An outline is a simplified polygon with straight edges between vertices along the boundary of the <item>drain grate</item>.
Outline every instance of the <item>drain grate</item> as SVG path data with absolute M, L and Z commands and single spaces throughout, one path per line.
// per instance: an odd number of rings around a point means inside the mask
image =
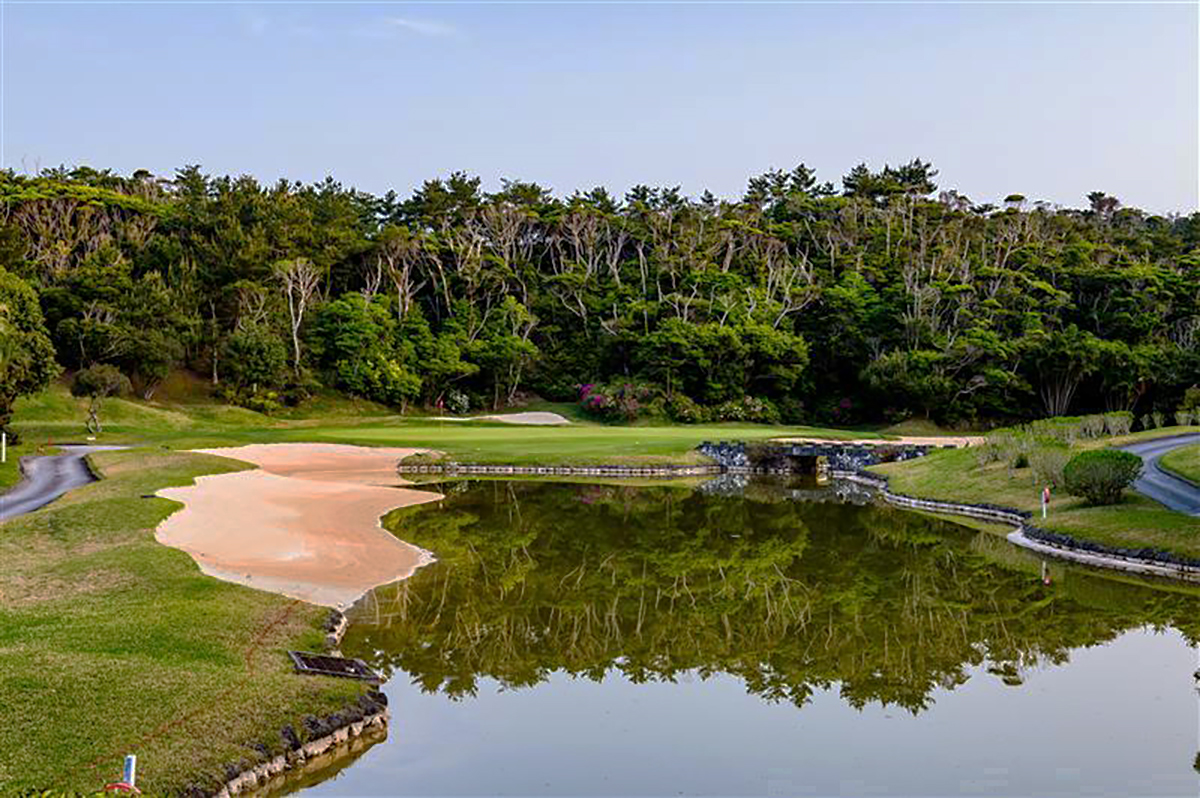
M 288 651 L 298 673 L 308 675 L 321 675 L 356 679 L 378 683 L 381 679 L 360 659 L 352 659 L 304 652 Z

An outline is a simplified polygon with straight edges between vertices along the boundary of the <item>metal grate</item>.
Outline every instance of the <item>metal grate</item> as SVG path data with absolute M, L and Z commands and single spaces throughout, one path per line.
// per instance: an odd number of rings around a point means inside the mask
M 316 654 L 306 652 L 288 651 L 298 673 L 308 675 L 318 675 L 358 679 L 378 683 L 382 681 L 363 660 Z

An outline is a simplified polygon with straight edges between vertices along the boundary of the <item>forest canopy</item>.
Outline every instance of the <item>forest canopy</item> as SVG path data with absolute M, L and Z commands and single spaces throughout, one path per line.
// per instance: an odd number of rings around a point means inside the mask
M 1173 411 L 1200 375 L 1200 214 L 1160 216 L 1125 207 L 1105 192 L 1092 192 L 1083 208 L 1059 208 L 1010 194 L 1001 205 L 977 204 L 953 189 L 939 189 L 933 165 L 918 159 L 896 167 L 856 166 L 835 186 L 804 165 L 751 177 L 742 198 L 686 197 L 675 187 L 636 186 L 620 198 L 599 187 L 561 197 L 534 183 L 506 180 L 494 194 L 463 172 L 428 181 L 409 196 L 365 194 L 329 179 L 313 184 L 211 176 L 190 165 L 170 176 L 60 167 L 32 176 L 0 171 L 0 264 L 12 297 L 35 295 L 41 312 L 0 308 L 0 334 L 49 335 L 55 356 L 39 346 L 40 365 L 22 360 L 32 390 L 57 370 L 112 364 L 147 398 L 170 372 L 183 367 L 204 375 L 223 399 L 264 410 L 298 401 L 322 386 L 394 406 L 495 407 L 535 394 L 556 401 L 579 401 L 596 417 L 616 419 L 656 413 L 679 421 L 730 420 L 848 423 L 926 417 L 942 422 L 986 422 L 1105 410 Z

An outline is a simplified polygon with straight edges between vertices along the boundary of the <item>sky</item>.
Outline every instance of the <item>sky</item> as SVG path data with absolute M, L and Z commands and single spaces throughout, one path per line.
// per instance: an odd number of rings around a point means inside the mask
M 536 181 L 562 195 L 600 185 L 620 194 L 639 182 L 737 198 L 751 175 L 804 162 L 834 184 L 859 161 L 876 168 L 920 157 L 940 168 L 939 184 L 982 202 L 995 202 L 1013 192 L 1067 206 L 1084 206 L 1086 193 L 1100 189 L 1156 214 L 1197 210 L 1200 137 L 1200 7 L 1196 4 L 628 3 L 55 3 L 2 0 L 3 166 L 25 173 L 62 164 L 166 174 L 195 162 L 211 173 L 311 181 L 329 176 L 365 191 L 407 194 L 425 180 L 460 170 L 479 175 L 490 190 L 504 178 Z

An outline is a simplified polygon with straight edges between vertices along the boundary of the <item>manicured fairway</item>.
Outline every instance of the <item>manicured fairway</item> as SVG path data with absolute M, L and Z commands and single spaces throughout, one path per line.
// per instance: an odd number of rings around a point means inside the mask
M 303 715 L 335 712 L 362 690 L 360 682 L 295 676 L 285 655 L 286 649 L 320 647 L 327 610 L 205 577 L 185 553 L 158 544 L 152 529 L 175 505 L 167 500 L 138 498 L 163 486 L 187 484 L 197 474 L 236 470 L 231 461 L 198 455 L 141 450 L 96 455 L 106 479 L 79 489 L 41 511 L 0 524 L 0 707 L 0 795 L 43 787 L 93 792 L 118 775 L 124 754 L 139 754 L 139 786 L 151 794 L 162 794 L 198 781 L 215 788 L 223 778 L 223 764 L 256 755 L 245 746 L 254 742 L 281 749 L 280 728 L 288 722 L 300 730 Z
M 675 463 L 700 461 L 690 450 L 703 441 L 760 439 L 788 435 L 853 438 L 867 435 L 805 427 L 774 427 L 758 425 L 672 426 L 621 426 L 579 425 L 552 427 L 522 427 L 506 424 L 413 422 L 385 426 L 322 427 L 286 432 L 287 437 L 375 445 L 428 447 L 443 451 L 460 462 L 540 464 L 619 462 L 636 463 Z

